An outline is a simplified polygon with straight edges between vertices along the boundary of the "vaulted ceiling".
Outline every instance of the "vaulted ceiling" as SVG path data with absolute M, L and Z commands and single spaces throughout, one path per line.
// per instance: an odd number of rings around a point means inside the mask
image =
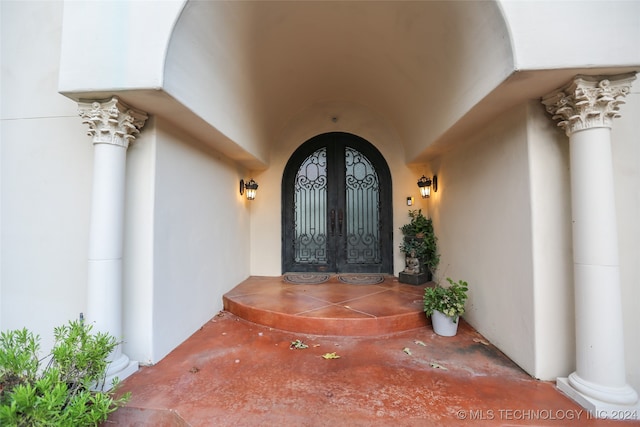
M 386 118 L 397 130 L 409 155 L 415 157 L 425 148 L 425 144 L 436 139 L 484 96 L 503 81 L 513 69 L 509 39 L 500 10 L 494 2 L 398 2 L 289 2 L 188 2 L 175 28 L 167 56 L 165 75 L 165 89 L 232 140 L 251 148 L 251 144 L 273 144 L 278 132 L 299 111 L 322 102 L 347 102 L 361 105 Z M 191 89 L 187 81 L 198 82 Z

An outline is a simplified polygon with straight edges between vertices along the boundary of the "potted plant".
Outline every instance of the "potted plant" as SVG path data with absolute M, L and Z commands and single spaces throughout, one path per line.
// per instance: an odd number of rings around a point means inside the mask
M 465 303 L 467 299 L 468 284 L 464 281 L 455 282 L 450 278 L 446 278 L 450 285 L 446 288 L 439 285 L 432 287 L 426 287 L 424 295 L 424 311 L 427 316 L 431 316 L 432 325 L 435 333 L 442 336 L 456 336 L 459 318 L 465 311 Z
M 400 246 L 401 252 L 405 254 L 406 262 L 406 267 L 404 271 L 400 273 L 399 280 L 404 283 L 419 284 L 424 283 L 431 280 L 439 263 L 439 255 L 437 251 L 437 240 L 434 230 L 432 220 L 424 216 L 420 210 L 409 210 L 410 222 L 404 225 L 400 229 L 403 234 L 403 241 Z

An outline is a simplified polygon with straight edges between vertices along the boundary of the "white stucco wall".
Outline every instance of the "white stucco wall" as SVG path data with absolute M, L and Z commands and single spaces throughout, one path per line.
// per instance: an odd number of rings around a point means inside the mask
M 151 360 L 156 362 L 210 319 L 222 308 L 222 295 L 249 276 L 249 218 L 250 202 L 238 193 L 239 180 L 247 174 L 232 162 L 184 134 L 174 132 L 169 124 L 158 121 L 157 126 L 153 229 L 153 242 L 152 349 Z
M 618 65 L 640 64 L 640 1 L 616 0 L 565 1 L 499 0 L 507 22 L 513 43 L 515 68 L 520 70 L 591 67 L 601 64 Z
M 625 360 L 628 382 L 636 391 L 640 391 L 640 311 L 637 306 L 640 299 L 640 221 L 640 155 L 640 83 L 636 80 L 621 110 L 621 118 L 615 119 L 611 134 L 614 169 L 615 196 L 618 227 L 618 235 L 625 344 Z
M 2 181 L 1 194 L 1 283 L 0 330 L 27 327 L 42 337 L 44 352 L 53 342 L 53 328 L 79 316 L 86 309 L 87 253 L 93 146 L 76 111 L 78 105 L 57 93 L 58 63 L 60 49 L 62 2 L 3 2 L 1 6 L 1 119 L 0 148 Z
M 533 250 L 533 278 L 534 283 L 533 298 L 535 322 L 535 367 L 531 374 L 546 381 L 565 376 L 575 369 L 575 338 L 574 295 L 571 220 L 571 201 L 569 169 L 569 140 L 546 112 L 539 100 L 532 100 L 525 106 L 527 117 L 527 141 L 529 162 L 531 209 L 532 223 L 531 227 Z
M 153 246 L 154 242 L 154 220 L 156 169 L 156 149 L 158 136 L 157 121 L 152 115 L 147 121 L 142 131 L 127 151 L 127 158 L 123 260 L 123 326 L 124 352 L 132 359 L 146 365 L 155 361 L 152 347 L 154 341 L 153 320 L 154 270 Z
M 182 11 L 167 47 L 167 56 L 163 89 L 173 97 L 188 106 L 193 112 L 217 129 L 225 136 L 261 160 L 266 159 L 268 150 L 258 109 L 256 79 L 259 70 L 252 64 L 255 45 L 260 42 L 253 33 L 254 20 L 244 19 L 251 7 L 251 3 L 235 2 L 188 2 Z
M 441 264 L 437 277 L 468 281 L 470 290 L 465 319 L 507 355 L 529 373 L 535 372 L 534 271 L 532 260 L 531 206 L 526 125 L 526 110 L 523 106 L 513 109 L 498 120 L 488 123 L 459 148 L 433 161 L 432 166 L 438 177 L 438 192 L 431 202 L 431 210 L 441 252 Z
M 424 73 L 428 73 L 432 82 L 439 82 L 424 93 L 424 99 L 428 101 L 418 109 L 410 109 L 405 114 L 415 123 L 421 123 L 417 128 L 418 132 L 408 135 L 404 143 L 407 154 L 406 161 L 411 162 L 430 144 L 437 139 L 460 119 L 483 98 L 492 91 L 514 71 L 513 47 L 508 32 L 508 26 L 497 4 L 491 1 L 469 2 L 440 2 L 455 11 L 454 15 L 443 14 L 439 17 L 448 29 L 455 29 L 437 41 L 449 54 L 442 60 L 436 60 L 437 67 L 430 63 L 425 64 Z M 436 72 L 428 70 L 435 67 Z
M 177 18 L 186 0 L 165 0 L 152 2 L 140 1 L 64 1 L 64 30 L 62 40 L 62 48 L 59 52 L 60 58 L 60 71 L 59 88 L 61 92 L 90 91 L 95 90 L 108 91 L 145 88 L 161 88 L 164 80 L 164 63 L 167 45 Z M 31 2 L 37 7 L 47 1 Z M 56 2 L 59 8 L 63 2 Z

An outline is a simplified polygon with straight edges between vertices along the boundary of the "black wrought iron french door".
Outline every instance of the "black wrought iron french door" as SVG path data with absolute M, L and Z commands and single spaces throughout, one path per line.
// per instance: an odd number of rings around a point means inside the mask
M 392 237 L 391 180 L 388 166 L 379 151 L 364 139 L 348 133 L 334 132 L 317 136 L 303 144 L 292 156 L 285 169 L 283 180 L 283 272 L 305 272 L 320 271 L 348 273 L 392 273 Z

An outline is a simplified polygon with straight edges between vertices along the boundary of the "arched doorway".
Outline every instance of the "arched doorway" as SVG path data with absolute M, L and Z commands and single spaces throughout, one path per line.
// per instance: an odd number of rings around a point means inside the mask
M 377 149 L 364 139 L 352 134 L 340 132 L 333 132 L 319 135 L 307 141 L 294 152 L 285 167 L 282 184 L 283 213 L 282 217 L 283 243 L 282 255 L 284 272 L 389 273 L 393 273 L 391 182 L 391 177 L 387 163 Z

